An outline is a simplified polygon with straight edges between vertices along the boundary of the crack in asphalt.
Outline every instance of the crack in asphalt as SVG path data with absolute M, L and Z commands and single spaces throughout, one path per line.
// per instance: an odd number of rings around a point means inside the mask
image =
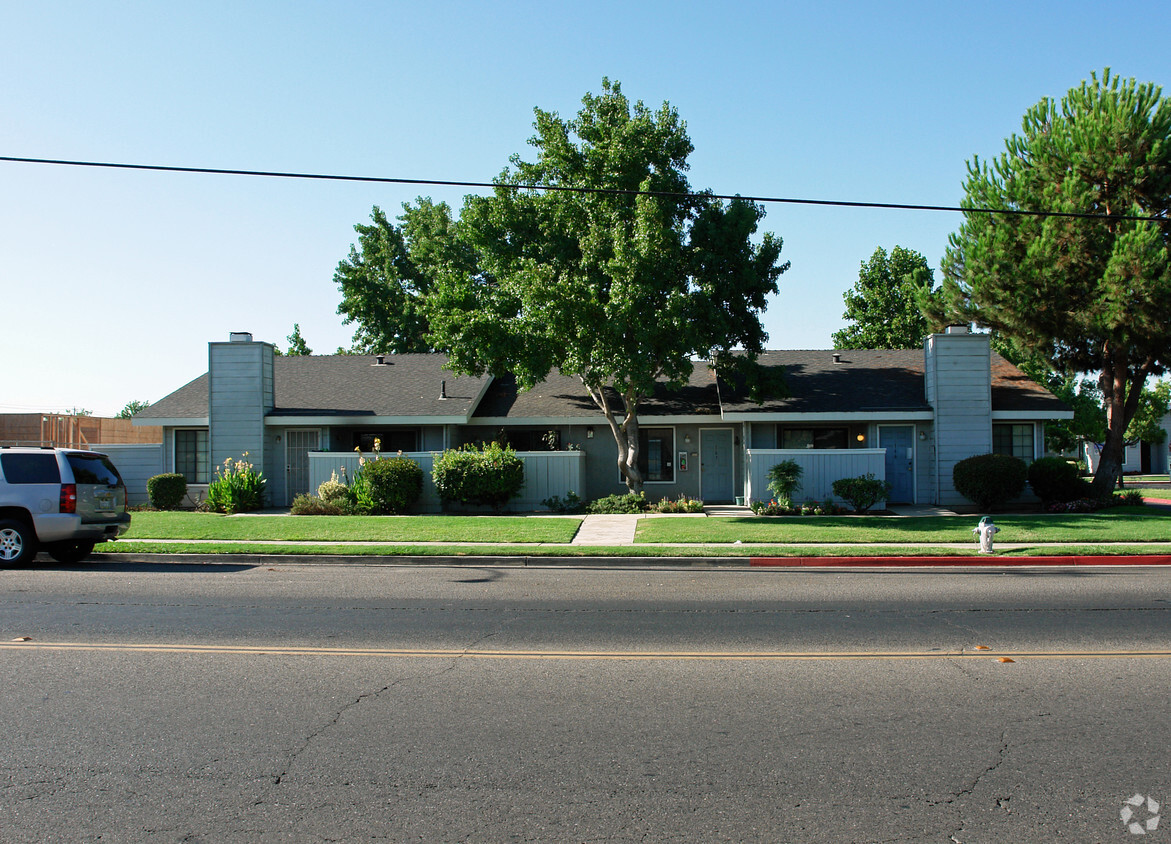
M 291 751 L 282 771 L 272 776 L 274 786 L 281 785 L 297 761 L 315 741 L 331 728 L 337 725 L 348 712 L 365 701 L 371 699 L 375 699 L 395 687 L 417 680 L 431 680 L 453 671 L 460 660 L 483 643 L 499 634 L 511 620 L 500 625 L 497 629 L 482 635 L 463 647 L 462 652 L 451 657 L 448 664 L 435 671 L 416 673 L 397 678 L 379 689 L 362 693 L 339 709 L 322 725 L 304 738 L 299 747 Z

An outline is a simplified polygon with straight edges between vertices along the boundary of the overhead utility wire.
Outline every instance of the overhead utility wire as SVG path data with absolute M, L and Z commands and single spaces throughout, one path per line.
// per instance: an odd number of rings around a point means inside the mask
M 249 176 L 312 180 L 480 188 L 496 188 L 618 195 L 639 195 L 664 198 L 703 197 L 724 200 L 744 200 L 752 202 L 836 207 L 955 212 L 965 213 L 1000 214 L 1016 216 L 1056 217 L 1128 221 L 1167 222 L 1167 217 L 1153 216 L 1121 215 L 1079 212 L 1041 211 L 917 204 L 813 199 L 658 191 L 523 184 L 344 175 L 137 164 L 0 156 L 0 161 L 9 162 L 144 171 Z

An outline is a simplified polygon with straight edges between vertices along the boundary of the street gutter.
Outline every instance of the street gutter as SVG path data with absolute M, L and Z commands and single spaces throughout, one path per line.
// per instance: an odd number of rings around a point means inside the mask
M 93 562 L 244 566 L 305 566 L 332 565 L 378 567 L 449 567 L 572 568 L 697 568 L 701 569 L 756 568 L 806 569 L 811 568 L 996 568 L 1131 566 L 1171 566 L 1171 555 L 1094 555 L 997 557 L 993 556 L 862 556 L 723 557 L 543 556 L 401 556 L 218 554 L 147 554 L 97 553 L 90 558 Z

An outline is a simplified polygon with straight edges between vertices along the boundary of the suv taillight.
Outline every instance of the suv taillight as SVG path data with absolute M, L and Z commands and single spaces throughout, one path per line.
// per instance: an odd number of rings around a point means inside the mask
M 60 491 L 60 505 L 59 509 L 60 513 L 76 513 L 77 501 L 77 493 L 75 484 L 62 484 Z

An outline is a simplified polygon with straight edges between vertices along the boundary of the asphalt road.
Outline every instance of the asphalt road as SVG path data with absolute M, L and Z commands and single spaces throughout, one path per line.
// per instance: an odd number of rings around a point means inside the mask
M 1120 817 L 1144 823 L 1157 813 L 1123 802 L 1137 794 L 1171 801 L 1171 572 L 1164 569 L 833 572 L 272 566 L 101 565 L 0 570 L 0 841 L 597 841 L 928 842 L 1171 841 L 1171 821 L 1138 837 Z

